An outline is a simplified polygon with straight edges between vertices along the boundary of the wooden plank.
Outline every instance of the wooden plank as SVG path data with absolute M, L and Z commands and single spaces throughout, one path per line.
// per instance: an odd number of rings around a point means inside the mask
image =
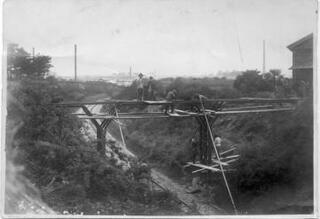
M 270 108 L 275 106 L 272 105 L 264 105 L 260 106 L 252 106 L 236 107 L 227 107 L 221 110 L 223 111 L 238 110 L 251 109 L 255 109 Z
M 224 162 L 214 159 L 212 159 L 212 161 L 218 164 L 225 165 L 223 166 L 228 166 L 228 163 Z
M 142 101 L 148 104 L 163 104 L 170 103 L 170 101 L 163 100 L 159 101 Z
M 205 168 L 200 168 L 202 169 L 199 169 L 191 172 L 193 173 L 200 172 L 205 170 L 209 170 Z
M 162 112 L 134 112 L 130 113 L 129 112 L 125 113 L 118 113 L 119 116 L 124 115 L 146 115 L 144 114 L 153 115 L 160 115 L 158 114 L 162 115 L 166 115 Z
M 162 118 L 170 118 L 170 117 L 168 114 L 167 116 L 163 115 L 164 116 L 128 116 L 118 117 L 118 118 L 114 116 L 82 116 L 78 118 L 82 119 L 145 119 Z
M 178 113 L 190 115 L 199 115 L 199 113 L 192 112 L 178 109 L 176 109 L 174 110 Z
M 194 171 L 191 172 L 194 173 L 199 172 L 204 170 L 208 170 L 206 168 L 202 168 Z M 218 164 L 214 164 L 216 165 L 209 166 L 214 168 L 219 166 L 218 165 Z
M 114 119 L 117 117 L 113 116 L 101 116 L 93 115 L 91 116 L 79 116 L 80 119 Z
M 108 100 L 108 101 L 86 102 L 67 102 L 51 104 L 52 105 L 71 107 L 78 107 L 84 105 L 96 105 L 101 104 L 122 105 L 171 105 L 172 103 L 177 104 L 192 104 L 199 105 L 201 101 L 197 100 L 187 100 L 165 101 L 145 101 L 125 100 Z M 278 99 L 262 98 L 242 98 L 240 99 L 207 99 L 202 101 L 205 103 L 215 103 L 219 102 L 234 103 L 296 103 L 302 99 L 296 98 L 282 98 Z
M 167 114 L 171 117 L 182 117 L 185 115 L 181 115 L 176 113 L 169 113 Z
M 211 110 L 206 109 L 205 112 L 213 114 L 216 114 L 217 111 Z
M 221 153 L 219 154 L 222 155 L 223 155 L 230 152 L 235 150 L 237 148 L 233 147 L 235 148 L 232 148 L 228 150 Z
M 167 115 L 162 112 L 153 112 L 149 113 L 143 112 L 136 112 L 134 113 L 118 113 L 118 115 L 123 115 L 127 116 L 136 115 Z M 92 113 L 93 116 L 110 116 L 110 114 L 108 113 Z M 84 116 L 88 114 L 82 113 L 70 113 L 73 115 L 77 115 L 81 116 L 84 115 Z
M 220 111 L 214 112 L 215 115 L 219 115 L 234 114 L 252 113 L 256 113 L 273 112 L 288 111 L 292 111 L 295 109 L 290 107 L 291 108 L 287 108 L 271 109 L 267 109 L 255 110 L 251 110 L 235 111 Z
M 239 159 L 235 159 L 231 160 L 225 162 L 229 164 L 232 163 L 238 160 Z
M 157 115 L 150 115 L 144 114 L 146 115 L 134 116 L 121 116 L 117 117 L 113 116 L 81 116 L 78 118 L 83 119 L 144 119 L 163 118 L 178 117 L 182 117 L 182 118 L 186 117 L 190 117 L 190 115 L 185 115 L 173 114 L 169 115 L 171 114 L 165 115 L 167 114 Z
M 214 168 L 206 165 L 200 164 L 196 164 L 189 162 L 187 163 L 190 164 L 192 166 L 194 166 L 207 169 L 213 171 L 219 171 L 219 169 L 218 168 Z
M 230 159 L 237 158 L 241 155 L 231 155 L 233 156 L 223 157 L 219 157 L 222 159 Z
M 146 114 L 141 114 L 138 116 L 134 116 L 134 114 L 127 114 L 127 116 L 122 115 L 118 117 L 106 115 L 102 115 L 82 116 L 78 118 L 85 119 L 139 119 L 158 118 L 162 118 L 179 117 L 183 117 L 181 118 L 188 117 L 193 117 L 204 116 L 204 114 L 200 113 L 180 114 L 165 114 L 159 113 L 161 114 L 144 113 Z M 257 110 L 237 111 L 220 111 L 206 110 L 207 112 L 212 113 L 215 115 L 239 114 L 248 113 L 261 113 L 272 112 L 287 111 L 291 111 L 295 109 L 293 108 L 283 108 L 281 109 L 275 109 Z

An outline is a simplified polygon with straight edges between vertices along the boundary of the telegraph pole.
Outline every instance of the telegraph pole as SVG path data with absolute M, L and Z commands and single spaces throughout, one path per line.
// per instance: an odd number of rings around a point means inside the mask
M 74 48 L 74 73 L 75 75 L 74 78 L 75 76 L 74 80 L 77 81 L 77 46 L 75 43 Z
M 34 59 L 35 55 L 35 48 L 33 46 L 32 51 L 32 56 Z
M 265 57 L 266 59 L 265 54 L 265 40 L 263 40 L 263 60 L 262 73 L 265 73 L 266 72 L 266 68 Z

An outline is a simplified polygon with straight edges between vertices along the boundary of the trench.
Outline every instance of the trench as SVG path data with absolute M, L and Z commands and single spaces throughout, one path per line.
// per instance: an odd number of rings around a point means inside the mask
M 159 170 L 152 168 L 151 171 L 151 175 L 152 181 L 154 186 L 168 191 L 176 196 L 177 200 L 182 211 L 186 212 L 190 212 L 190 210 L 197 212 L 202 215 L 214 215 L 223 213 L 223 210 L 217 206 L 206 203 L 206 199 L 202 198 L 200 194 L 193 194 L 187 193 L 186 189 L 187 185 L 182 184 L 175 181 L 166 175 L 160 172 Z M 106 137 L 107 141 L 110 140 L 114 141 L 116 146 L 121 152 L 125 154 L 129 157 L 138 157 L 128 149 L 120 140 L 115 137 L 107 130 Z M 96 138 L 96 131 L 94 125 L 88 120 L 83 121 L 83 126 L 85 127 L 86 133 L 83 133 L 89 141 L 94 141 Z M 119 158 L 116 154 L 114 157 L 117 161 L 116 165 L 122 168 L 124 171 L 130 167 L 129 161 L 124 161 Z M 93 113 L 100 113 L 102 109 L 102 105 L 94 105 L 89 109 Z M 106 156 L 110 158 L 111 149 L 106 145 Z M 113 130 L 117 128 L 119 129 L 115 123 L 111 123 L 109 127 L 110 130 L 110 126 Z M 78 109 L 79 114 L 83 109 Z

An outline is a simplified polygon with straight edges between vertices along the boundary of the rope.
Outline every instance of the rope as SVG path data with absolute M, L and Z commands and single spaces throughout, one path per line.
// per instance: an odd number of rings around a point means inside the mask
M 221 163 L 220 158 L 218 151 L 214 142 L 214 140 L 212 132 L 207 115 L 205 111 L 205 109 L 202 100 L 203 96 L 201 95 L 199 95 L 200 103 L 203 111 L 207 126 L 210 131 L 209 132 L 210 136 L 216 156 L 219 162 L 219 164 L 222 174 L 227 190 L 232 204 L 235 212 L 235 214 L 237 214 L 237 210 L 231 193 L 226 177 L 224 171 L 223 167 Z
M 242 51 L 240 42 L 239 35 L 238 27 L 235 15 L 234 7 L 234 3 L 232 0 L 230 6 L 231 4 L 231 7 L 232 15 L 235 28 L 236 35 L 238 48 L 241 62 L 242 66 L 244 61 L 243 60 L 243 58 Z

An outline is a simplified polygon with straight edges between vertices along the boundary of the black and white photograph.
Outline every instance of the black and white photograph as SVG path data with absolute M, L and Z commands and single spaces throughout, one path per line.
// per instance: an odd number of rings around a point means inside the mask
M 317 63 L 318 21 L 318 1 L 314 0 L 15 0 L 4 0 L 2 4 L 2 52 L 1 155 L 1 217 L 6 218 L 161 218 L 169 217 L 240 218 L 319 218 L 319 208 L 317 125 L 318 88 Z

